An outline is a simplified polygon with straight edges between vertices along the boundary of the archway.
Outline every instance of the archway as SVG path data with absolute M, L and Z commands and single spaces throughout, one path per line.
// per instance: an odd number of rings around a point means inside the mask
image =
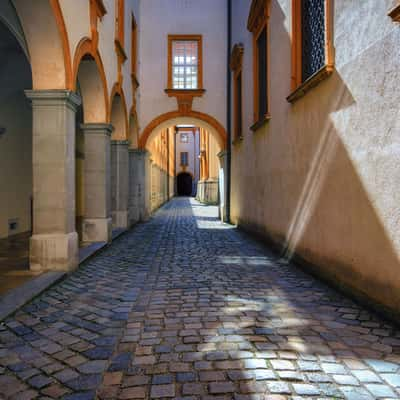
M 0 116 L 0 284 L 0 294 L 5 290 L 21 283 L 27 276 L 25 271 L 22 275 L 20 270 L 29 271 L 29 239 L 32 230 L 33 216 L 33 210 L 32 119 L 32 110 L 23 90 L 32 89 L 32 74 L 28 48 L 26 44 L 24 33 L 17 14 L 11 3 L 7 2 L 1 2 L 0 9 Z
M 129 187 L 129 160 L 128 151 L 127 130 L 128 126 L 127 117 L 127 109 L 124 94 L 118 83 L 113 88 L 111 100 L 111 123 L 114 129 L 112 134 L 111 151 L 111 211 L 113 228 L 119 228 L 126 229 L 129 225 L 128 203 Z
M 76 185 L 77 199 L 76 210 L 77 232 L 81 234 L 81 241 L 87 243 L 105 241 L 109 241 L 111 236 L 110 191 L 110 139 L 111 127 L 108 121 L 108 112 L 109 108 L 106 79 L 100 55 L 93 47 L 92 41 L 84 39 L 78 47 L 74 60 L 75 91 L 80 94 L 82 101 L 82 107 L 76 114 Z M 81 223 L 82 227 L 77 225 Z
M 184 196 L 189 197 L 187 196 L 192 196 L 193 188 L 193 179 L 190 173 L 183 172 L 177 175 L 177 195 L 180 196 Z

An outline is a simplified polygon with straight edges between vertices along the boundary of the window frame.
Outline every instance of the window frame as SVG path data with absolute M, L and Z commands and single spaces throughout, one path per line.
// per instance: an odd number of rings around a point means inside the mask
M 131 72 L 136 78 L 137 76 L 137 23 L 134 15 L 132 12 L 131 17 Z
M 334 70 L 334 57 L 333 34 L 333 0 L 324 0 L 325 10 L 325 64 L 321 69 L 303 81 L 302 76 L 302 42 L 302 0 L 292 0 L 291 6 L 292 8 L 292 24 L 291 41 L 292 45 L 291 54 L 291 62 L 292 66 L 291 77 L 291 94 L 287 97 L 287 101 L 292 103 L 302 97 L 311 89 L 316 86 L 332 74 Z
M 239 43 L 234 45 L 231 55 L 230 63 L 230 67 L 233 73 L 232 75 L 233 93 L 233 127 L 234 137 L 233 142 L 234 144 L 243 139 L 243 88 L 244 90 L 243 81 L 243 59 L 244 49 L 243 44 Z M 240 87 L 241 95 L 239 100 L 238 84 L 239 76 L 241 80 L 240 83 Z M 238 107 L 240 101 L 240 110 L 238 110 Z
M 188 167 L 189 165 L 189 152 L 187 151 L 181 151 L 180 154 L 180 166 L 183 167 Z M 186 154 L 186 163 L 183 163 L 183 155 Z
M 203 90 L 203 60 L 202 39 L 202 35 L 195 34 L 187 35 L 168 35 L 168 89 L 166 90 L 181 92 L 185 92 L 198 91 Z M 198 50 L 197 63 L 197 88 L 185 89 L 175 89 L 173 86 L 173 41 L 196 41 Z
M 254 131 L 258 130 L 263 125 L 270 120 L 270 56 L 270 26 L 269 22 L 270 12 L 270 0 L 253 0 L 251 6 L 249 15 L 247 28 L 252 33 L 253 67 L 253 125 L 249 128 Z M 266 94 L 267 109 L 264 116 L 260 118 L 259 113 L 259 66 L 258 39 L 265 28 L 266 35 Z

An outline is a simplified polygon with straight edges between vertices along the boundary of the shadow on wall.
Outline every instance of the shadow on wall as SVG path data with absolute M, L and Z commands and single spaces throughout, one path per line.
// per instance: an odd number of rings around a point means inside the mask
M 361 168 L 354 160 L 354 155 L 364 147 L 365 140 L 361 140 L 360 109 L 351 92 L 339 73 L 335 72 L 332 76 L 290 107 L 286 103 L 287 87 L 275 79 L 271 82 L 271 112 L 273 118 L 266 130 L 248 138 L 250 150 L 254 155 L 254 176 L 240 183 L 238 206 L 239 212 L 238 224 L 244 228 L 271 239 L 288 259 L 295 258 L 303 262 L 314 272 L 358 296 L 381 306 L 382 310 L 400 320 L 400 291 L 399 258 L 384 223 L 378 214 L 360 176 Z M 272 17 L 274 21 L 272 36 L 287 37 L 287 41 L 280 42 L 276 53 L 271 49 L 278 63 L 284 52 L 290 53 L 290 39 L 283 24 L 284 20 L 282 10 L 275 5 Z M 251 211 L 246 195 L 259 192 L 257 211 Z M 259 164 L 262 156 L 265 160 L 261 169 Z M 271 75 L 275 72 L 276 65 L 271 66 Z M 360 149 L 354 142 L 359 137 Z M 374 161 L 364 159 L 364 165 Z M 265 187 L 260 189 L 260 182 L 264 182 Z M 242 166 L 248 161 L 241 158 Z M 347 145 L 342 141 L 345 136 Z M 291 71 L 286 71 L 288 77 Z

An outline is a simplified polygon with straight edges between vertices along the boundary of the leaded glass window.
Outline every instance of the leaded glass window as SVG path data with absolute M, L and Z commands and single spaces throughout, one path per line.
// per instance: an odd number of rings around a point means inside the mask
M 302 80 L 303 82 L 321 69 L 325 64 L 325 0 L 302 0 L 301 9 L 302 35 Z
M 198 41 L 182 40 L 177 40 L 172 42 L 172 67 L 173 89 L 198 89 Z
M 257 40 L 258 66 L 257 65 L 258 73 L 258 120 L 260 121 L 264 120 L 268 110 L 267 91 L 267 31 L 266 27 L 264 27 Z

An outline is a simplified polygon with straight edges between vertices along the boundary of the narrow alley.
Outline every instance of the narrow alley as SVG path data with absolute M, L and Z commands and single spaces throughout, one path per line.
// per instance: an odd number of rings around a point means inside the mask
M 49 289 L 0 325 L 0 398 L 23 399 L 129 399 L 166 398 L 195 399 L 322 399 L 343 398 L 352 400 L 400 398 L 400 332 L 383 320 L 271 253 L 263 246 L 217 218 L 217 207 L 203 205 L 190 198 L 175 198 L 159 210 L 149 222 L 137 225 L 58 284 Z

